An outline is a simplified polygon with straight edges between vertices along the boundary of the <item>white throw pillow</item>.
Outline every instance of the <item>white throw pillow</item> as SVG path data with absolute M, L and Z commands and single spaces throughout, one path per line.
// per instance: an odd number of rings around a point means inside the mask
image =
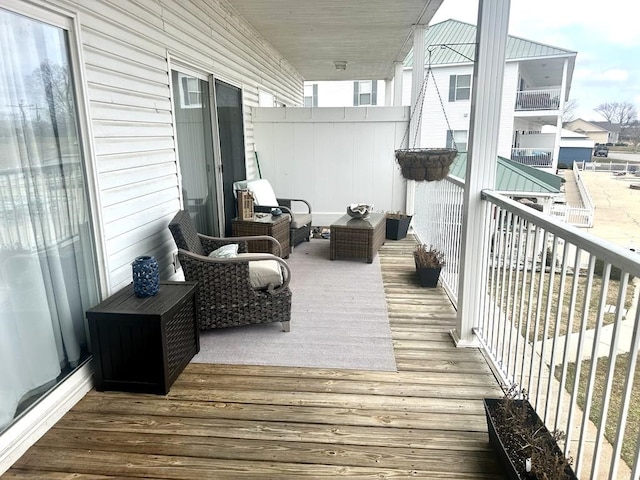
M 271 284 L 274 288 L 282 285 L 283 281 L 282 272 L 279 263 L 275 260 L 257 260 L 249 262 L 250 282 L 253 288 L 259 289 L 266 288 Z M 256 255 L 264 255 L 262 254 L 242 253 L 237 255 L 240 257 L 250 257 Z
M 222 258 L 232 258 L 237 256 L 238 252 L 239 244 L 228 244 L 224 245 L 213 251 L 208 255 L 209 257 Z

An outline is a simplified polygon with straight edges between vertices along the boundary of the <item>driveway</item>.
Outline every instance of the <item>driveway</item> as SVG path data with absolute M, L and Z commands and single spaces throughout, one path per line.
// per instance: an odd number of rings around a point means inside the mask
M 582 177 L 595 204 L 594 219 L 594 226 L 586 230 L 597 236 L 610 241 L 624 248 L 634 248 L 640 251 L 640 190 L 631 189 L 630 184 L 640 184 L 640 178 L 632 175 L 617 177 L 608 172 L 594 172 L 589 170 L 581 172 Z M 640 155 L 636 156 L 640 162 Z
M 597 157 L 599 162 L 614 161 L 619 161 L 640 162 L 640 153 L 628 153 L 624 152 L 609 151 L 609 154 L 607 158 Z

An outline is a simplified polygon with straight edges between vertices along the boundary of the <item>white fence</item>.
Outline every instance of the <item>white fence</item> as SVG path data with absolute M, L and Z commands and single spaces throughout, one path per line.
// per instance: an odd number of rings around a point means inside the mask
M 415 210 L 412 223 L 413 230 L 419 242 L 435 246 L 445 254 L 446 264 L 441 273 L 441 282 L 455 305 L 457 301 L 458 291 L 459 267 L 462 221 L 462 212 L 464 185 L 462 180 L 449 176 L 447 181 L 431 182 L 420 182 L 416 184 L 415 197 Z
M 395 158 L 395 150 L 402 147 L 409 119 L 409 107 L 375 107 L 315 108 L 252 108 L 256 152 L 260 161 L 262 177 L 268 179 L 279 197 L 307 199 L 313 207 L 313 225 L 327 226 L 346 213 L 346 207 L 352 203 L 372 203 L 375 211 L 406 211 L 406 182 L 402 177 Z

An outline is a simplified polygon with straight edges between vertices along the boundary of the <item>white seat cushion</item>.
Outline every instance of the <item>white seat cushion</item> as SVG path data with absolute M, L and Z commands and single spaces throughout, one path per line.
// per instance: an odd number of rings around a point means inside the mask
M 249 263 L 250 282 L 253 288 L 259 289 L 266 288 L 271 284 L 274 288 L 283 284 L 283 278 L 279 263 L 275 260 L 256 260 Z M 263 254 L 245 253 L 239 253 L 238 257 L 249 257 Z
M 312 219 L 311 214 L 305 213 L 295 213 L 294 211 L 293 216 L 294 217 L 291 222 L 291 228 L 297 229 L 302 227 L 311 223 Z
M 274 260 L 257 260 L 253 261 L 249 261 L 249 269 L 250 283 L 254 289 L 260 289 L 266 288 L 271 284 L 274 288 L 282 285 L 283 281 L 282 271 L 278 262 Z M 259 256 L 264 254 L 256 253 L 237 253 L 238 248 L 238 244 L 230 244 L 219 248 L 210 253 L 208 257 L 221 258 L 246 257 L 250 260 L 252 256 Z
M 277 206 L 279 205 L 275 194 L 268 180 L 264 179 L 259 179 L 255 180 L 246 181 L 246 187 L 253 195 L 255 204 L 259 206 Z

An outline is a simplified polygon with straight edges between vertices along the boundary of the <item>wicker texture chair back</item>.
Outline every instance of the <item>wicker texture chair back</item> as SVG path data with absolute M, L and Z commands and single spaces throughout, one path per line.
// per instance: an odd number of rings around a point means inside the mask
M 183 249 L 199 255 L 205 255 L 205 254 L 202 244 L 189 213 L 184 210 L 180 210 L 169 224 L 169 228 L 176 244 L 179 249 Z
M 284 280 L 284 284 L 276 288 L 258 289 L 251 286 L 249 271 L 249 260 L 241 256 L 232 258 L 214 258 L 206 256 L 214 249 L 226 244 L 240 243 L 240 251 L 247 251 L 247 242 L 271 240 L 277 244 L 275 239 L 266 236 L 218 238 L 205 236 L 197 233 L 188 212 L 180 210 L 169 224 L 169 228 L 178 247 L 178 256 L 186 281 L 198 281 L 198 308 L 197 313 L 198 323 L 200 330 L 265 323 L 281 322 L 284 330 L 288 332 L 291 315 L 291 291 L 289 287 L 290 271 L 285 261 L 271 254 L 252 255 L 251 260 L 262 259 L 275 260 L 280 264 Z M 190 248 L 194 248 L 202 253 L 193 252 Z

